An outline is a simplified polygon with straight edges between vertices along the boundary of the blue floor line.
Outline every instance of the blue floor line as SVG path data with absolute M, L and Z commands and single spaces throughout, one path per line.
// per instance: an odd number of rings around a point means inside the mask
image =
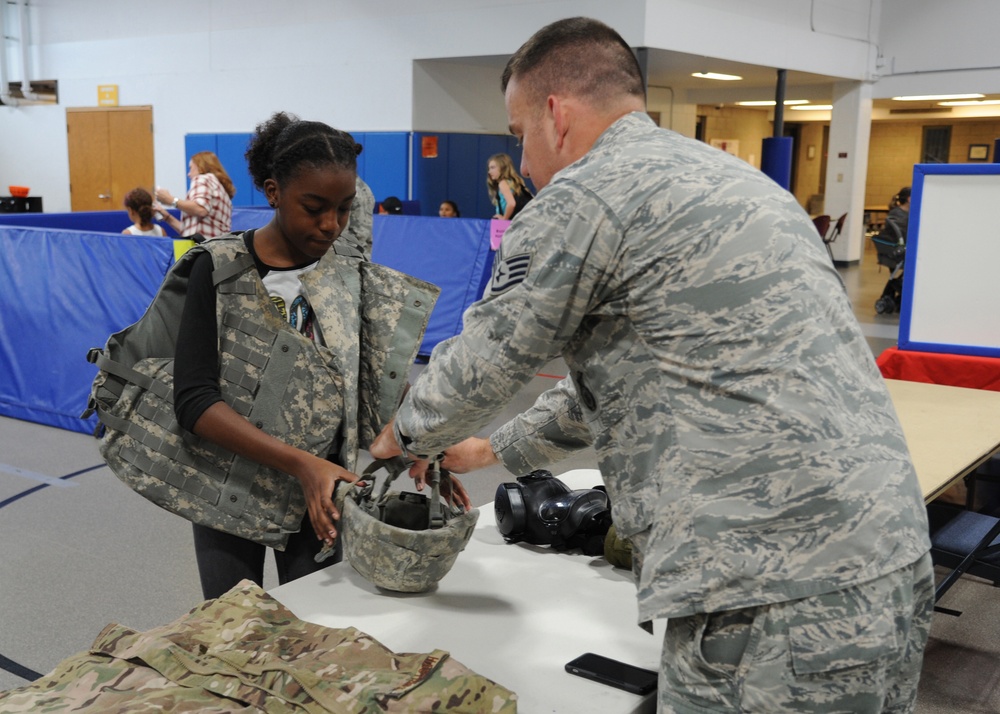
M 8 498 L 0 502 L 0 508 L 4 507 L 42 489 L 47 488 L 49 484 L 40 484 L 40 485 L 22 492 L 14 496 Z M 106 464 L 101 463 L 60 477 L 60 480 L 65 480 L 106 466 Z
M 44 675 L 28 668 L 0 654 L 0 668 L 16 676 L 31 682 L 35 681 Z

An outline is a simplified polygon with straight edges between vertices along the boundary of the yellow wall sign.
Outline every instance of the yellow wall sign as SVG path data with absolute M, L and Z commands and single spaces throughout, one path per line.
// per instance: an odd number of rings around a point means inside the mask
M 118 107 L 118 85 L 98 85 L 98 106 L 103 106 Z

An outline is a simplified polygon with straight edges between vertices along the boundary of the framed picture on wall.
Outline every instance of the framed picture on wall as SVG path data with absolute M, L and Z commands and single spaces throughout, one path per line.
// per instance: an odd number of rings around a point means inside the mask
M 739 140 L 735 139 L 720 139 L 712 138 L 709 143 L 713 147 L 735 156 L 739 156 Z
M 984 161 L 988 160 L 989 152 L 989 145 L 985 144 L 974 144 L 969 145 L 968 158 L 969 161 Z

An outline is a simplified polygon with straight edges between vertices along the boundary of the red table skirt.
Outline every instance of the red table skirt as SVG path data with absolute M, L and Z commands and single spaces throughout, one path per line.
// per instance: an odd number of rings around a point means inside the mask
M 876 361 L 884 378 L 996 391 L 1000 391 L 1000 358 L 900 350 L 893 346 L 881 353 Z

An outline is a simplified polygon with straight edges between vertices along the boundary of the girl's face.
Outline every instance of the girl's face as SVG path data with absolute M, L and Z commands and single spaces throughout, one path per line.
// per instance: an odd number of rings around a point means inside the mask
M 442 203 L 439 208 L 439 217 L 455 217 L 456 215 L 454 210 L 450 203 Z
M 496 161 L 489 161 L 488 166 L 488 175 L 491 180 L 496 181 L 500 178 L 500 169 Z
M 313 261 L 324 256 L 346 227 L 356 191 L 356 173 L 348 169 L 328 166 L 322 168 L 304 167 L 281 188 L 272 178 L 265 182 L 265 194 L 275 205 L 275 213 L 271 225 L 278 229 L 278 245 L 273 247 L 277 249 L 280 256 L 290 261 L 288 267 Z
M 201 173 L 198 167 L 192 159 L 189 163 L 188 179 L 193 179 Z

